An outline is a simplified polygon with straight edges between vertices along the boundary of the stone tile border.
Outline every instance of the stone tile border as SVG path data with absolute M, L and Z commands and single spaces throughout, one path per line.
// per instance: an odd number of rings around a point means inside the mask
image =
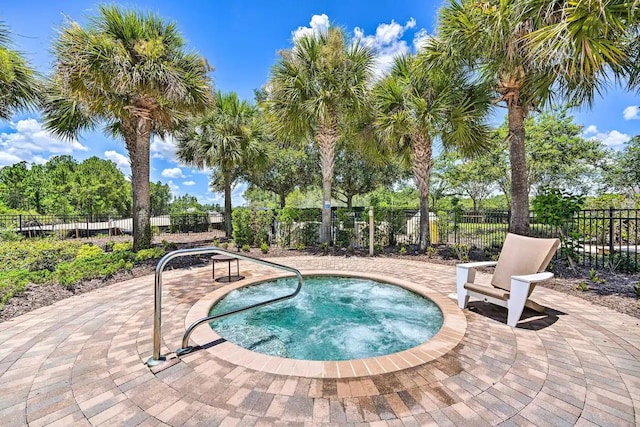
M 340 276 L 364 278 L 401 287 L 428 298 L 438 305 L 443 315 L 443 325 L 436 335 L 426 342 L 410 349 L 388 355 L 344 361 L 315 361 L 283 358 L 254 352 L 227 341 L 215 345 L 205 350 L 214 356 L 234 364 L 258 371 L 274 374 L 312 378 L 353 378 L 394 372 L 422 365 L 432 361 L 447 353 L 458 345 L 464 336 L 467 328 L 467 321 L 463 313 L 452 300 L 440 293 L 408 281 L 370 272 L 354 272 L 335 270 L 304 270 L 302 276 Z M 295 277 L 290 274 L 282 273 L 275 273 L 255 279 L 231 284 L 210 293 L 194 304 L 185 317 L 185 329 L 198 320 L 208 315 L 211 306 L 235 289 L 256 285 L 268 281 L 285 277 Z M 221 339 L 219 335 L 207 325 L 202 325 L 191 334 L 191 344 L 205 345 Z

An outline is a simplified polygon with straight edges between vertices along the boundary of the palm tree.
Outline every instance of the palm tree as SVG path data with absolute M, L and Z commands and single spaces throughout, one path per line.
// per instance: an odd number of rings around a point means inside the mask
M 185 44 L 174 23 L 167 23 L 156 15 L 121 9 L 110 6 L 100 6 L 98 16 L 93 17 L 85 28 L 72 21 L 67 24 L 54 44 L 55 70 L 48 84 L 44 109 L 45 127 L 58 136 L 67 139 L 75 138 L 81 131 L 93 129 L 102 124 L 105 133 L 124 140 L 131 161 L 133 198 L 133 225 L 134 251 L 151 246 L 149 178 L 150 137 L 155 134 L 162 136 L 174 129 L 174 122 L 185 114 L 202 112 L 212 103 L 211 82 L 208 73 L 211 69 L 198 54 L 185 52 Z
M 362 111 L 367 92 L 367 84 L 370 80 L 374 56 L 371 49 L 362 45 L 356 41 L 350 42 L 345 39 L 345 34 L 338 28 L 330 28 L 327 32 L 314 35 L 307 35 L 294 40 L 294 48 L 280 52 L 281 58 L 273 68 L 268 86 L 268 97 L 267 104 L 270 112 L 275 118 L 276 133 L 285 140 L 302 141 L 308 138 L 314 140 L 319 152 L 323 193 L 322 222 L 319 240 L 323 243 L 330 241 L 331 213 L 330 206 L 336 143 L 344 132 L 344 127 L 347 122 L 357 116 Z
M 539 22 L 522 14 L 521 2 L 516 0 L 488 1 L 466 0 L 450 0 L 440 13 L 436 40 L 432 39 L 426 51 L 432 63 L 441 66 L 464 66 L 474 70 L 491 84 L 495 102 L 506 105 L 509 131 L 507 138 L 509 145 L 512 184 L 511 193 L 512 204 L 511 231 L 520 234 L 527 234 L 529 225 L 529 207 L 527 173 L 525 154 L 525 120 L 530 111 L 541 108 L 552 96 L 551 88 L 558 78 L 553 68 L 536 61 L 529 55 L 530 49 L 526 39 L 535 29 Z
M 243 100 L 239 99 L 236 93 L 223 93 L 219 91 L 216 94 L 216 104 L 214 109 L 201 116 L 197 116 L 188 120 L 177 134 L 178 145 L 177 156 L 185 164 L 201 168 L 213 168 L 212 189 L 224 189 L 225 205 L 225 221 L 226 237 L 232 236 L 231 200 L 231 191 L 233 183 L 243 172 L 264 165 L 268 159 L 267 140 L 269 136 L 264 121 L 256 107 Z
M 394 152 L 399 152 L 407 164 L 411 165 L 420 196 L 420 228 L 419 247 L 423 251 L 429 242 L 429 182 L 433 164 L 432 155 L 434 140 L 439 137 L 445 149 L 454 147 L 467 154 L 472 154 L 484 148 L 488 133 L 488 129 L 483 123 L 489 104 L 485 91 L 465 82 L 464 74 L 443 72 L 435 68 L 425 66 L 423 57 L 419 60 L 412 56 L 397 57 L 389 75 L 373 88 L 375 109 L 374 127 L 379 138 Z
M 0 119 L 7 120 L 18 110 L 30 107 L 36 104 L 38 100 L 39 84 L 35 73 L 31 68 L 27 61 L 16 51 L 11 49 L 11 39 L 9 29 L 0 21 Z
M 595 94 L 601 94 L 612 78 L 627 78 L 628 90 L 637 90 L 640 86 L 640 39 L 638 35 L 640 28 L 640 4 L 626 0 L 588 0 L 578 2 L 565 0 L 528 0 L 522 4 L 521 16 L 536 22 L 535 30 L 525 38 L 529 49 L 529 56 L 532 60 L 554 68 L 559 77 L 559 82 L 565 96 L 572 105 L 592 104 Z

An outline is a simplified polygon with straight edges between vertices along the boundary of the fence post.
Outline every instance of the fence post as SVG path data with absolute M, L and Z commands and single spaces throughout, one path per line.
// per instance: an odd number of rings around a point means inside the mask
M 372 256 L 374 255 L 374 214 L 373 207 L 370 207 L 369 210 L 369 255 Z
M 614 252 L 614 230 L 613 219 L 614 207 L 610 206 L 609 209 L 609 252 L 610 256 L 612 256 Z

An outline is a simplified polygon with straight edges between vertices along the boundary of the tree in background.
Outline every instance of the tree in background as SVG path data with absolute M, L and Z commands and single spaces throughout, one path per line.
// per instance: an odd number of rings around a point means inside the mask
M 170 188 L 168 184 L 164 184 L 158 180 L 156 183 L 152 182 L 150 184 L 150 215 L 152 216 L 163 215 L 169 213 L 169 207 L 171 203 L 172 196 Z
M 232 232 L 231 203 L 231 192 L 233 184 L 244 172 L 265 164 L 268 159 L 268 145 L 269 135 L 264 121 L 255 106 L 239 99 L 236 93 L 224 93 L 217 91 L 215 108 L 201 116 L 196 116 L 187 120 L 176 134 L 178 159 L 186 165 L 198 167 L 202 169 L 206 167 L 214 169 L 210 186 L 215 191 L 223 190 L 225 201 L 224 215 L 226 236 L 231 238 Z
M 43 165 L 33 164 L 29 167 L 25 161 L 0 169 L 0 199 L 4 205 L 13 209 L 41 214 L 93 216 L 97 214 L 104 215 L 124 216 L 129 214 L 131 205 L 131 187 L 113 161 L 92 157 L 79 163 L 69 155 L 53 157 Z
M 625 143 L 624 148 L 620 151 L 610 153 L 611 160 L 605 167 L 604 179 L 606 183 L 617 190 L 622 192 L 628 197 L 632 199 L 636 206 L 640 205 L 640 136 L 635 136 L 629 141 Z
M 23 58 L 21 54 L 11 48 L 11 41 L 10 32 L 4 23 L 0 21 L 0 119 L 9 120 L 14 113 L 18 110 L 30 108 L 37 104 L 40 88 L 40 84 L 35 73 L 27 61 Z
M 380 186 L 388 187 L 395 182 L 403 178 L 407 178 L 406 173 L 398 164 L 393 164 L 387 161 L 373 161 L 369 159 L 360 151 L 348 144 L 344 143 L 340 145 L 335 158 L 335 165 L 334 184 L 332 188 L 333 197 L 339 201 L 345 203 L 348 209 L 353 208 L 353 200 L 354 196 L 366 194 Z
M 374 127 L 378 136 L 392 153 L 400 153 L 405 163 L 411 166 L 420 196 L 420 226 L 419 247 L 423 251 L 429 242 L 429 182 L 433 163 L 432 154 L 434 140 L 439 137 L 444 147 L 448 149 L 455 147 L 468 154 L 478 151 L 484 146 L 488 131 L 484 123 L 488 102 L 484 90 L 480 90 L 465 81 L 467 76 L 459 72 L 445 72 L 435 67 L 426 66 L 422 61 L 416 61 L 412 56 L 403 56 L 396 59 L 389 75 L 378 83 L 373 89 L 375 108 Z
M 496 183 L 499 177 L 503 175 L 504 171 L 497 167 L 492 156 L 483 153 L 467 160 L 459 157 L 457 161 L 451 169 L 447 171 L 446 179 L 450 180 L 450 185 L 464 195 L 470 198 L 472 202 L 472 208 L 474 212 L 482 210 L 484 201 L 496 190 Z
M 274 193 L 278 198 L 278 206 L 281 208 L 285 207 L 287 197 L 295 188 L 304 191 L 312 185 L 317 174 L 318 161 L 307 145 L 302 149 L 295 147 L 288 147 L 281 143 L 272 142 L 271 157 L 265 167 L 258 169 L 245 170 L 244 180 L 250 184 L 247 191 L 260 190 Z
M 323 198 L 320 243 L 330 242 L 331 214 L 330 204 L 334 171 L 336 145 L 344 131 L 346 122 L 360 115 L 364 109 L 374 58 L 372 50 L 355 41 L 349 41 L 339 28 L 330 28 L 326 33 L 303 36 L 294 40 L 294 48 L 280 52 L 281 58 L 273 68 L 268 85 L 268 108 L 272 116 L 276 135 L 287 142 L 296 142 L 312 139 L 318 148 L 322 177 Z
M 468 0 L 450 0 L 440 12 L 437 34 L 439 38 L 431 40 L 430 58 L 441 67 L 467 67 L 478 72 L 491 85 L 495 98 L 494 103 L 502 103 L 507 109 L 508 132 L 507 141 L 509 145 L 511 173 L 511 196 L 512 204 L 511 231 L 520 234 L 527 234 L 529 222 L 529 208 L 525 140 L 525 120 L 529 112 L 541 106 L 550 96 L 550 86 L 552 82 L 552 69 L 543 67 L 537 67 L 527 55 L 527 45 L 524 38 L 534 29 L 534 22 L 522 15 L 515 0 L 496 2 Z
M 104 133 L 124 139 L 131 163 L 133 196 L 133 249 L 137 251 L 151 246 L 149 163 L 150 141 L 152 134 L 162 135 L 173 130 L 175 121 L 185 114 L 203 112 L 212 102 L 208 64 L 198 54 L 185 52 L 185 44 L 174 23 L 167 23 L 154 14 L 126 10 L 110 5 L 99 6 L 99 14 L 91 19 L 84 29 L 78 22 L 70 21 L 62 30 L 53 47 L 55 58 L 55 71 L 49 82 L 44 107 L 45 127 L 57 136 L 68 139 L 75 138 L 80 132 L 96 128 L 100 124 L 104 124 Z
M 203 208 L 196 197 L 188 194 L 184 194 L 186 195 L 176 196 L 173 201 L 170 205 L 170 212 L 178 214 L 192 212 L 199 212 L 203 211 Z

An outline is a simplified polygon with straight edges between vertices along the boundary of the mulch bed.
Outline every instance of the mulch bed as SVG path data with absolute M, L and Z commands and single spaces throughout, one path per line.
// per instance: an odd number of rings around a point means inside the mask
M 635 317 L 640 319 L 640 300 L 633 287 L 640 283 L 640 274 L 628 274 L 614 273 L 604 270 L 597 271 L 597 282 L 592 281 L 589 269 L 580 267 L 574 272 L 557 262 L 554 266 L 555 279 L 540 285 L 563 292 Z M 95 279 L 80 283 L 69 289 L 59 285 L 29 285 L 24 292 L 11 298 L 0 312 L 0 321 L 4 321 L 74 295 L 83 293 L 112 284 L 153 273 L 157 261 L 151 260 L 142 264 L 137 265 L 130 271 L 123 271 L 104 279 Z M 254 247 L 248 255 L 260 258 L 308 255 L 321 256 L 369 256 L 365 251 L 347 252 L 344 248 L 325 251 L 315 248 L 302 251 L 283 249 L 273 246 L 266 255 Z M 154 242 L 159 245 L 162 241 L 175 243 L 178 249 L 212 245 L 213 240 L 221 237 L 220 232 L 190 234 L 165 234 L 155 237 Z M 375 256 L 382 258 L 410 259 L 417 261 L 454 265 L 460 262 L 454 253 L 445 248 L 431 255 L 417 254 L 410 247 L 405 255 L 389 250 Z M 209 255 L 197 257 L 183 257 L 173 260 L 167 269 L 182 268 L 205 265 L 209 260 Z M 102 246 L 108 241 L 127 241 L 132 239 L 127 236 L 112 238 L 92 239 L 86 240 Z M 469 254 L 471 260 L 485 260 L 487 255 L 478 250 Z

